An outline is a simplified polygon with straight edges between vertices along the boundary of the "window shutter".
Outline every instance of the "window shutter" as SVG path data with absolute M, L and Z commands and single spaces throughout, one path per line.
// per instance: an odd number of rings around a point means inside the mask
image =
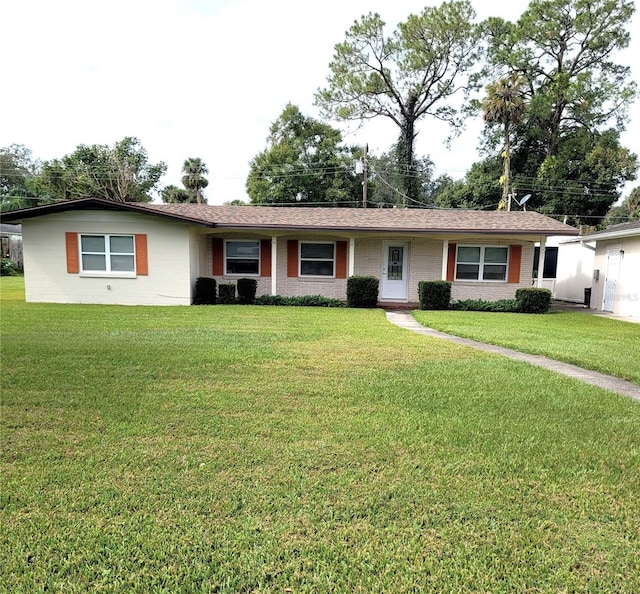
M 343 279 L 347 278 L 347 249 L 348 241 L 336 241 L 336 278 Z
M 65 232 L 66 257 L 67 271 L 70 274 L 76 274 L 80 272 L 79 257 L 78 234 L 74 232 Z
M 522 245 L 511 245 L 509 248 L 509 262 L 508 283 L 520 283 L 520 277 L 522 254 Z
M 287 277 L 298 277 L 298 240 L 287 240 Z
M 272 266 L 271 240 L 267 239 L 260 240 L 260 276 L 265 277 L 270 277 L 272 274 L 271 270 Z
M 446 281 L 454 281 L 455 277 L 455 268 L 456 256 L 457 244 L 453 243 L 449 243 L 448 248 L 447 268 Z
M 222 238 L 212 238 L 212 274 L 215 276 L 220 276 L 224 275 L 224 244 Z
M 135 234 L 136 274 L 139 275 L 148 275 L 148 259 L 147 238 L 147 234 Z

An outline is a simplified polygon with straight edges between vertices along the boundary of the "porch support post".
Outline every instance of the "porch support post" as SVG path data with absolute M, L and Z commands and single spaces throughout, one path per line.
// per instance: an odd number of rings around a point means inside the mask
M 277 236 L 272 236 L 271 241 L 271 295 L 277 295 Z
M 349 277 L 354 275 L 355 267 L 355 238 L 350 236 L 349 243 L 348 269 L 348 275 Z
M 538 273 L 537 282 L 536 284 L 537 288 L 542 288 L 543 286 L 544 266 L 545 262 L 546 240 L 546 236 L 540 236 L 540 247 L 539 254 Z
M 442 259 L 442 263 L 441 280 L 447 280 L 448 251 L 449 244 L 448 240 L 444 240 L 443 243 Z

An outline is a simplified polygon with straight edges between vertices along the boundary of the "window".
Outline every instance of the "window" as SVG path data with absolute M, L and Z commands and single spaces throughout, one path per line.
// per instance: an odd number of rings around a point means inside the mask
M 135 273 L 135 252 L 133 235 L 80 235 L 81 272 L 131 273 Z
M 459 246 L 457 251 L 456 274 L 456 280 L 506 281 L 507 270 L 508 247 L 478 246 Z
M 301 242 L 300 247 L 300 276 L 325 276 L 334 277 L 335 252 L 335 243 L 317 243 Z
M 553 279 L 556 278 L 557 272 L 558 250 L 558 246 L 551 246 L 545 248 L 545 257 L 543 274 L 543 278 Z M 537 274 L 539 267 L 540 247 L 535 247 L 533 267 L 533 272 Z
M 260 250 L 260 241 L 226 241 L 226 274 L 249 275 L 259 275 Z

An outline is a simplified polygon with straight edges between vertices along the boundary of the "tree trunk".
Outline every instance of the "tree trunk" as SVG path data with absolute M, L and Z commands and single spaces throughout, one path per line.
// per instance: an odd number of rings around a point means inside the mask
M 504 146 L 503 169 L 503 176 L 504 180 L 502 197 L 501 202 L 502 208 L 511 209 L 511 203 L 509 197 L 511 191 L 510 182 L 510 138 L 509 123 L 505 121 L 504 128 Z
M 403 119 L 397 149 L 397 156 L 400 169 L 400 176 L 403 185 L 402 190 L 404 195 L 401 204 L 406 207 L 407 202 L 419 203 L 419 180 L 416 172 L 414 151 L 415 129 L 415 124 L 416 118 L 414 113 L 417 97 L 413 96 L 409 98 L 403 112 Z

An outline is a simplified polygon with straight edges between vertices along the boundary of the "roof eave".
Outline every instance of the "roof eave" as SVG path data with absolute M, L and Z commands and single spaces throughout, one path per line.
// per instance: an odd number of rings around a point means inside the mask
M 585 241 L 595 241 L 612 239 L 616 239 L 633 236 L 640 236 L 640 229 L 637 228 L 620 231 L 605 232 L 583 236 L 582 239 Z
M 353 226 L 325 225 L 320 226 L 312 225 L 253 224 L 246 224 L 236 223 L 230 224 L 219 223 L 210 225 L 221 230 L 246 230 L 251 229 L 281 231 L 319 231 L 364 233 L 362 232 L 381 233 L 441 234 L 456 234 L 464 235 L 473 234 L 541 236 L 579 236 L 579 229 L 548 230 L 550 229 L 492 229 L 464 228 L 460 229 L 442 228 L 375 227 Z
M 64 212 L 79 210 L 106 210 L 132 212 L 194 224 L 207 227 L 214 227 L 215 223 L 196 218 L 148 208 L 146 204 L 114 201 L 97 198 L 85 198 L 74 200 L 43 205 L 4 213 L 0 213 L 3 222 L 8 221 L 17 221 Z

